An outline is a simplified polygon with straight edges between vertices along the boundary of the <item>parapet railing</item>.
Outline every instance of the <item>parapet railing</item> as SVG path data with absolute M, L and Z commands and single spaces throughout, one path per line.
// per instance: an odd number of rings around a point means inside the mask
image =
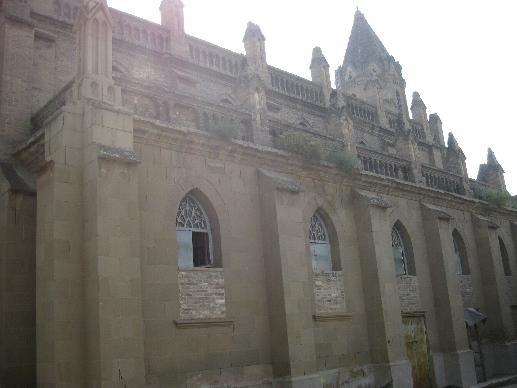
M 113 37 L 120 40 L 124 41 L 149 49 L 162 52 L 170 51 L 170 31 L 158 24 L 141 19 L 112 8 L 109 9 L 113 20 Z
M 313 82 L 281 70 L 270 66 L 269 68 L 269 72 L 271 79 L 271 85 L 274 90 L 282 94 L 308 102 L 319 105 L 324 105 L 324 98 L 321 86 L 314 84 Z
M 230 51 L 194 37 L 189 36 L 187 39 L 188 42 L 189 54 L 192 61 L 204 67 L 206 67 L 228 75 L 236 76 L 239 74 L 242 61 L 244 57 L 243 55 Z
M 405 181 L 411 181 L 411 175 L 410 170 L 411 162 L 407 160 L 380 153 L 369 149 L 358 147 L 357 150 L 359 159 L 362 165 L 364 171 Z
M 425 184 L 428 187 L 462 195 L 465 195 L 466 191 L 464 185 L 463 177 L 446 171 L 441 170 L 428 166 L 422 166 L 422 177 L 424 178 Z
M 42 127 L 47 119 L 53 114 L 68 103 L 73 100 L 73 92 L 74 80 L 71 80 L 42 108 L 36 113 L 32 116 L 31 121 L 34 131 L 35 131 Z
M 347 102 L 347 108 L 352 116 L 352 117 L 356 118 L 372 123 L 377 123 L 377 111 L 376 107 L 375 107 L 357 99 L 348 97 Z

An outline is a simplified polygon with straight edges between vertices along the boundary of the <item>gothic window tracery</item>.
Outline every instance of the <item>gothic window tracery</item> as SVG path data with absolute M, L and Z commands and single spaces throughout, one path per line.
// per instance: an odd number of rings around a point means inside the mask
M 411 276 L 416 276 L 416 269 L 415 267 L 413 249 L 411 240 L 407 231 L 403 224 L 398 220 L 393 227 L 391 234 L 396 273 L 397 276 L 402 276 L 406 275 Z
M 407 260 L 408 256 L 406 250 L 403 239 L 398 228 L 395 226 L 392 230 L 392 245 L 395 261 L 396 275 L 408 275 L 407 266 Z
M 470 272 L 465 244 L 458 231 L 454 229 L 453 234 L 453 240 L 455 256 L 456 271 L 458 275 L 470 275 Z
M 331 247 L 328 234 L 327 229 L 321 217 L 316 213 L 311 217 L 309 229 L 309 238 L 311 255 L 313 270 L 315 272 L 321 272 L 332 271 L 332 266 Z
M 179 268 L 205 267 L 209 267 L 213 266 L 212 239 L 210 224 L 206 213 L 200 202 L 193 196 L 188 194 L 181 202 L 177 211 L 176 222 L 176 229 L 178 260 Z

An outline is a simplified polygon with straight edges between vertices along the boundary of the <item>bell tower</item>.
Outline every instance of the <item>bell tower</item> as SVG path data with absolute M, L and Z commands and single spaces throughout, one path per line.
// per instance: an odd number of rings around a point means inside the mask
M 336 72 L 336 83 L 338 91 L 350 96 L 354 96 L 376 107 L 378 111 L 380 123 L 387 128 L 390 128 L 387 115 L 391 114 L 394 117 L 401 116 L 406 124 L 409 119 L 409 114 L 405 91 L 406 83 L 402 75 L 402 67 L 387 50 L 379 38 L 368 23 L 364 15 L 358 10 L 355 15 L 354 22 L 343 63 Z

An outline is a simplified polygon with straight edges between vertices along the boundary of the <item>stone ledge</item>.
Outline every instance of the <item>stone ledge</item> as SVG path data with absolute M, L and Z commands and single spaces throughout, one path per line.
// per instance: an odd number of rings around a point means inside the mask
M 138 157 L 134 151 L 109 146 L 97 143 L 98 155 L 100 159 L 112 160 L 124 162 L 132 164 L 137 164 L 141 162 L 141 161 Z
M 234 326 L 235 322 L 233 320 L 223 319 L 198 319 L 194 320 L 174 320 L 174 325 L 179 329 L 201 328 L 227 326 L 229 327 Z
M 314 320 L 319 322 L 326 321 L 339 321 L 352 319 L 352 314 L 342 313 L 321 313 L 317 314 L 314 314 L 313 317 Z

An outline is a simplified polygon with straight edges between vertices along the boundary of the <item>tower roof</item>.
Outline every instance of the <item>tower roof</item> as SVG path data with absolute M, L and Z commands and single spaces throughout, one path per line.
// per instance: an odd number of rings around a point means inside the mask
M 386 49 L 381 41 L 368 23 L 364 15 L 358 10 L 355 13 L 354 21 L 345 56 L 343 65 L 345 66 L 351 65 L 357 69 L 360 69 L 372 62 L 378 62 L 379 60 L 390 56 L 389 52 Z

